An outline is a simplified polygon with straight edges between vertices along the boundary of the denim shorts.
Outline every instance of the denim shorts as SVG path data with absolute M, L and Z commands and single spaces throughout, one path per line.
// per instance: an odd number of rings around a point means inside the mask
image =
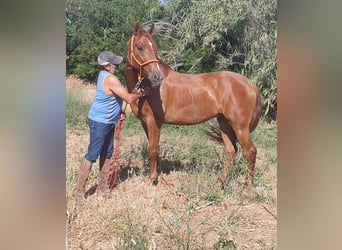
M 94 163 L 99 156 L 109 159 L 112 157 L 113 153 L 113 148 L 114 134 L 115 124 L 108 124 L 97 122 L 88 118 L 88 125 L 90 129 L 90 141 L 87 154 L 85 156 L 86 159 Z

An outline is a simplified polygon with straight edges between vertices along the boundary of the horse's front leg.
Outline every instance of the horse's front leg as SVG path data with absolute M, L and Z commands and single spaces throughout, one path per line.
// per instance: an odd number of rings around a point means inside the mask
M 149 149 L 150 171 L 150 175 L 147 181 L 147 184 L 155 184 L 155 186 L 158 182 L 159 167 L 159 150 L 160 132 L 161 126 L 157 125 L 157 123 L 153 120 L 154 121 L 150 121 L 145 124 L 143 124 L 146 134 L 148 138 L 149 145 Z

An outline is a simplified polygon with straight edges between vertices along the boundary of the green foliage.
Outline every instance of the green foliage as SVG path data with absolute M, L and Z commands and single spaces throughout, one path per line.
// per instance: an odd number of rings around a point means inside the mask
M 243 41 L 243 45 L 246 51 L 248 51 L 245 63 L 244 73 L 255 81 L 254 82 L 259 86 L 261 92 L 265 118 L 275 120 L 277 113 L 277 85 L 276 81 L 277 59 L 277 54 L 276 45 L 277 35 L 276 22 L 277 18 L 276 11 L 276 1 L 272 0 L 265 0 L 261 1 L 252 1 L 251 10 L 248 16 L 249 22 L 251 25 L 248 26 L 245 33 L 245 40 Z
M 84 79 L 92 81 L 96 80 L 98 68 L 96 65 L 96 60 L 99 53 L 104 50 L 110 50 L 119 55 L 125 56 L 127 49 L 127 41 L 132 32 L 135 21 L 146 22 L 149 18 L 149 11 L 158 4 L 158 0 L 146 0 L 137 2 L 133 0 L 118 0 L 114 1 L 92 0 L 88 1 L 74 0 L 66 0 L 66 46 L 67 56 L 66 61 L 68 74 L 75 74 Z
M 277 37 L 276 28 L 276 1 L 272 0 L 238 0 L 232 1 L 210 0 L 189 1 L 185 0 L 170 0 L 169 6 L 166 10 L 166 17 L 172 17 L 169 21 L 176 27 L 175 36 L 178 41 L 172 52 L 172 60 L 167 61 L 177 66 L 178 71 L 196 73 L 223 70 L 230 70 L 243 74 L 250 78 L 258 85 L 261 90 L 264 116 L 270 120 L 276 119 L 277 102 L 276 65 L 276 41 Z M 175 57 L 178 61 L 174 62 Z
M 225 70 L 229 70 L 240 73 L 251 79 L 261 90 L 264 117 L 268 120 L 275 120 L 277 115 L 277 85 L 276 81 L 277 59 L 277 52 L 276 48 L 277 32 L 276 25 L 277 21 L 276 0 L 200 0 L 196 1 L 188 0 L 171 0 L 167 1 L 149 0 L 144 0 L 137 2 L 133 0 L 120 0 L 114 1 L 92 0 L 88 1 L 74 0 L 66 0 L 66 56 L 67 74 L 75 74 L 90 81 L 95 81 L 98 69 L 96 59 L 99 52 L 105 50 L 111 50 L 120 55 L 125 56 L 127 52 L 127 42 L 133 30 L 134 22 L 139 21 L 145 27 L 155 22 L 155 39 L 159 47 L 158 56 L 177 71 L 189 73 L 198 73 Z M 123 79 L 121 73 L 118 78 Z

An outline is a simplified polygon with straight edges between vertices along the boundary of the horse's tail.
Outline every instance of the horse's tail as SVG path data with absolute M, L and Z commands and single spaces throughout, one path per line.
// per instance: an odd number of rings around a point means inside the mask
M 261 116 L 262 112 L 262 108 L 260 92 L 258 88 L 258 87 L 255 86 L 257 91 L 256 92 L 256 103 L 252 117 L 249 128 L 251 133 L 256 127 L 257 126 Z
M 218 143 L 223 143 L 223 141 L 220 129 L 214 126 L 210 125 L 209 124 L 209 128 L 204 132 L 209 136 L 209 138 Z

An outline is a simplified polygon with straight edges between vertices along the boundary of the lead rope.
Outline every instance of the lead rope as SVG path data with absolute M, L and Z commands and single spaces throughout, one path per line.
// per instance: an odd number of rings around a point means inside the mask
M 125 118 L 121 119 L 123 118 L 120 117 L 118 124 L 115 131 L 115 146 L 114 159 L 111 164 L 112 171 L 108 179 L 108 182 L 110 189 L 113 189 L 116 185 L 117 178 L 119 170 L 119 165 L 118 161 L 119 153 L 119 149 L 120 137 L 121 127 L 122 123 Z M 121 112 L 124 114 L 124 118 L 126 116 L 125 114 L 126 106 L 127 108 L 127 103 L 126 103 L 123 111 Z M 112 167 L 113 163 L 114 163 L 114 167 Z

